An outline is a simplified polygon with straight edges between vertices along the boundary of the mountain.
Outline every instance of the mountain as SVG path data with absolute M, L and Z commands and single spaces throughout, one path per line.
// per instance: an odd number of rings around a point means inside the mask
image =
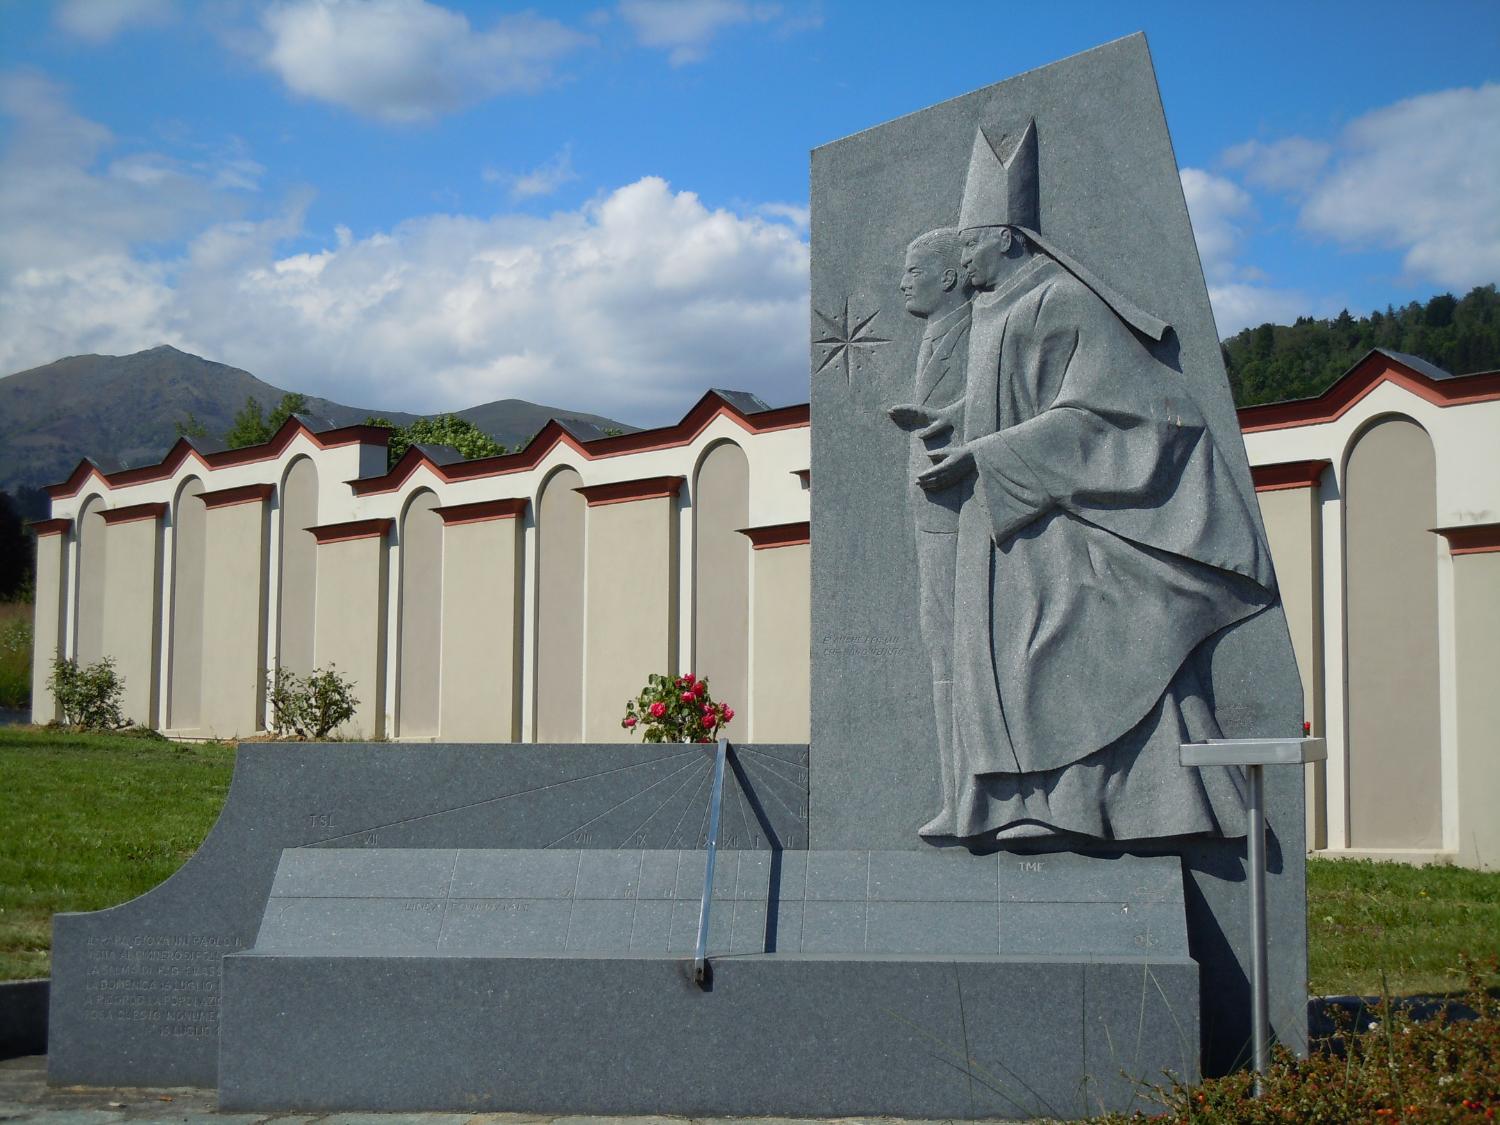
M 37 516 L 34 489 L 65 479 L 81 458 L 88 456 L 108 470 L 159 461 L 177 438 L 175 424 L 193 415 L 215 440 L 230 428 L 235 413 L 253 396 L 268 413 L 286 392 L 247 372 L 163 345 L 127 356 L 79 355 L 0 378 L 0 489 L 18 497 L 28 516 Z M 455 412 L 510 448 L 521 445 L 551 418 L 632 432 L 638 428 L 604 417 L 509 398 Z M 310 396 L 306 412 L 343 427 L 376 414 L 402 426 L 420 415 L 350 406 Z

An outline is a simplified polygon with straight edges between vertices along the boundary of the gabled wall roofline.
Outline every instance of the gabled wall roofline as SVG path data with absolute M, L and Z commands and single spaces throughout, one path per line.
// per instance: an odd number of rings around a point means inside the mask
M 1444 407 L 1500 399 L 1500 371 L 1435 378 L 1394 354 L 1380 349 L 1372 349 L 1321 395 L 1311 398 L 1244 407 L 1237 411 L 1242 432 L 1248 433 L 1329 423 L 1336 420 L 1383 383 L 1392 383 L 1439 407 Z
M 536 469 L 554 448 L 561 445 L 588 461 L 689 445 L 718 417 L 727 417 L 747 431 L 755 434 L 809 426 L 809 405 L 805 403 L 747 414 L 717 391 L 708 391 L 676 425 L 582 442 L 554 419 L 549 421 L 522 450 L 512 454 L 440 465 L 413 446 L 386 475 L 347 482 L 357 496 L 397 491 L 422 465 L 445 483 L 511 474 Z
M 160 463 L 107 473 L 91 460 L 84 458 L 65 481 L 45 488 L 46 495 L 55 500 L 77 495 L 91 479 L 97 478 L 106 489 L 110 489 L 169 479 L 183 463 L 191 459 L 210 470 L 277 459 L 281 456 L 299 434 L 305 435 L 321 449 L 356 444 L 387 445 L 390 431 L 383 427 L 358 425 L 315 432 L 298 418 L 294 416 L 287 419 L 269 441 L 258 445 L 207 453 L 198 450 L 188 438 L 179 438 Z

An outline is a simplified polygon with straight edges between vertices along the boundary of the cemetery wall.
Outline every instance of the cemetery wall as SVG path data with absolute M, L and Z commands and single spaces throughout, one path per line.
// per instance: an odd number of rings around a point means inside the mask
M 1493 685 L 1500 662 L 1500 372 L 1454 377 L 1415 358 L 1374 351 L 1317 399 L 1244 408 L 1240 419 L 1304 685 L 1305 715 L 1313 734 L 1327 739 L 1329 760 L 1308 767 L 1308 841 L 1331 854 L 1500 867 L 1500 823 L 1492 813 L 1500 794 L 1500 708 Z
M 691 669 L 710 677 L 716 697 L 735 707 L 738 739 L 795 742 L 807 740 L 808 408 L 767 409 L 747 396 L 710 393 L 674 427 L 584 442 L 553 422 L 520 453 L 467 463 L 439 447 L 414 448 L 387 472 L 386 431 L 371 426 L 318 430 L 310 420 L 291 418 L 267 445 L 207 453 L 182 440 L 160 464 L 106 475 L 88 462 L 52 490 L 52 518 L 37 525 L 39 558 L 34 718 L 43 723 L 58 716 L 46 679 L 55 653 L 89 662 L 109 655 L 125 681 L 124 712 L 134 721 L 185 737 L 245 737 L 267 728 L 267 673 L 278 665 L 299 674 L 331 666 L 353 681 L 359 711 L 342 733 L 354 737 L 454 741 L 626 741 L 618 720 L 650 672 Z
M 46 682 L 51 653 L 118 660 L 131 718 L 178 734 L 249 734 L 265 726 L 264 670 L 279 663 L 299 673 L 330 663 L 355 680 L 362 705 L 349 733 L 422 741 L 620 741 L 619 708 L 651 669 L 703 671 L 740 715 L 731 731 L 743 740 L 799 742 L 809 737 L 808 428 L 806 407 L 747 414 L 712 393 L 674 427 L 583 444 L 553 426 L 523 454 L 486 462 L 440 464 L 440 454 L 415 451 L 388 474 L 382 431 L 358 428 L 317 433 L 293 419 L 267 447 L 202 456 L 183 443 L 159 466 L 106 475 L 86 464 L 53 492 L 54 519 L 38 525 L 36 719 L 55 717 Z M 1373 352 L 1319 399 L 1242 409 L 1241 422 L 1301 673 L 1310 732 L 1328 740 L 1329 762 L 1308 767 L 1308 842 L 1327 853 L 1500 866 L 1500 696 L 1493 687 L 1500 656 L 1500 374 L 1453 377 L 1408 358 Z

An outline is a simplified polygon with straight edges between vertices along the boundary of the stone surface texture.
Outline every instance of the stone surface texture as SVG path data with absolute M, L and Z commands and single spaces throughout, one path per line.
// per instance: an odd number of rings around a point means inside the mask
M 355 1106 L 392 1112 L 458 1107 L 551 1113 L 828 1116 L 871 1114 L 946 1117 L 1077 1116 L 1100 1106 L 1147 1107 L 1133 1079 L 1158 1076 L 1163 1065 L 1188 1078 L 1196 1074 L 1195 965 L 1185 957 L 1120 963 L 1038 958 L 731 956 L 714 961 L 711 989 L 697 987 L 680 958 L 577 956 L 483 957 L 278 956 L 249 953 L 226 959 L 220 1104 L 227 1110 L 317 1111 Z
M 941 852 L 725 851 L 717 856 L 709 929 L 710 984 L 700 989 L 689 976 L 706 870 L 703 850 L 285 850 L 254 949 L 225 958 L 219 1082 L 222 1102 L 231 1109 L 501 1109 L 618 1113 L 1051 1115 L 1145 1106 L 1137 1081 L 1196 1077 L 1197 967 L 1189 956 L 1180 870 L 1176 858 L 980 857 Z
M 399 848 L 696 847 L 704 826 L 710 760 L 699 747 L 610 745 L 428 746 L 413 748 L 377 744 L 283 745 L 242 745 L 226 804 L 210 835 L 188 863 L 163 884 L 135 900 L 104 911 L 54 916 L 48 1068 L 57 1084 L 216 1084 L 220 960 L 224 954 L 253 945 L 283 848 Z M 766 745 L 741 748 L 725 780 L 724 845 L 742 849 L 806 846 L 806 747 Z
M 812 412 L 812 848 L 897 850 L 932 847 L 917 832 L 942 804 L 929 655 L 921 639 L 917 555 L 909 490 L 911 439 L 886 414 L 908 400 L 924 322 L 906 313 L 897 286 L 907 245 L 920 233 L 958 223 L 967 169 L 980 125 L 1015 130 L 1036 122 L 1040 230 L 1117 294 L 1172 324 L 1173 331 L 1149 353 L 1170 371 L 1173 389 L 1201 420 L 1219 458 L 1221 494 L 1205 499 L 1205 512 L 1227 499 L 1247 512 L 1257 544 L 1264 540 L 1196 250 L 1144 37 L 1133 36 L 817 149 L 812 156 L 812 301 L 814 313 Z M 1185 873 L 1190 949 L 1202 968 L 1204 1070 L 1219 1073 L 1244 1061 L 1248 1036 L 1248 926 L 1243 839 L 1203 835 L 1115 842 L 1076 836 L 1005 843 L 1017 852 L 1071 850 L 1177 856 Z M 1204 680 L 1195 696 L 1210 705 L 1223 737 L 1293 737 L 1301 731 L 1301 690 L 1279 602 L 1213 636 L 1198 652 Z M 1273 770 L 1267 781 L 1271 872 L 1268 880 L 1272 1014 L 1279 1039 L 1296 1050 L 1305 1046 L 1306 957 L 1302 770 Z M 1109 651 L 1114 661 L 1146 660 L 1144 653 Z

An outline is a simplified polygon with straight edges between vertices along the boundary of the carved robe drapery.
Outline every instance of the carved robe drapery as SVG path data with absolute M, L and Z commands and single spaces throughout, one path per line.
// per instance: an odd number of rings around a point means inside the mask
M 1208 686 L 1207 659 L 1214 635 L 1275 601 L 1273 570 L 1246 504 L 1180 374 L 1160 363 L 1100 297 L 1050 258 L 1038 255 L 1011 286 L 973 301 L 963 441 L 973 450 L 977 473 L 968 478 L 959 524 L 954 619 L 953 810 L 952 836 L 1020 837 L 1068 832 L 1113 840 L 1244 831 L 1241 778 L 1228 768 L 1185 769 L 1177 763 L 1180 743 L 1221 736 Z

